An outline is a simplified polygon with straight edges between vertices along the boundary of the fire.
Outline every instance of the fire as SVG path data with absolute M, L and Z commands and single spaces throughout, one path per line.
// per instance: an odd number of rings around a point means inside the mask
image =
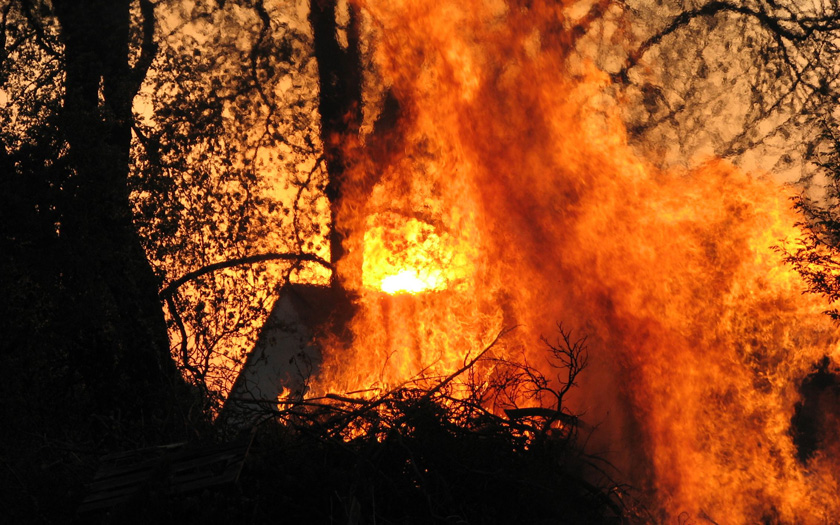
M 773 248 L 801 237 L 786 189 L 716 159 L 690 171 L 661 171 L 631 149 L 606 75 L 574 54 L 573 35 L 563 33 L 577 21 L 561 3 L 536 1 L 515 9 L 499 1 L 359 1 L 368 19 L 371 59 L 380 78 L 367 89 L 392 91 L 405 115 L 399 123 L 400 148 L 384 159 L 349 150 L 350 168 L 337 218 L 346 229 L 346 257 L 338 262 L 338 277 L 357 294 L 351 341 L 323 335 L 324 360 L 314 391 L 386 389 L 425 377 L 442 377 L 460 367 L 506 326 L 521 326 L 492 350 L 500 357 L 526 356 L 531 363 L 546 364 L 539 335 L 551 335 L 558 320 L 589 335 L 590 362 L 571 408 L 599 428 L 592 445 L 613 452 L 609 459 L 649 496 L 654 511 L 663 521 L 676 522 L 687 516 L 724 523 L 773 522 L 822 523 L 840 521 L 840 463 L 826 442 L 804 461 L 794 442 L 792 420 L 802 399 L 799 388 L 823 357 L 839 362 L 838 330 L 824 314 L 820 298 L 801 294 L 806 285 Z
M 422 276 L 418 275 L 417 270 L 412 269 L 410 270 L 402 270 L 398 274 L 389 276 L 382 279 L 380 287 L 385 292 L 391 294 L 396 294 L 401 292 L 414 294 L 428 290 L 433 290 L 442 286 L 440 279 L 435 276 L 427 274 Z
M 377 214 L 368 221 L 369 225 L 364 236 L 364 256 L 362 281 L 364 286 L 381 290 L 389 294 L 406 293 L 414 294 L 425 291 L 441 290 L 464 279 L 469 271 L 464 255 L 456 252 L 448 234 L 439 234 L 432 225 L 413 218 L 406 219 L 396 214 Z

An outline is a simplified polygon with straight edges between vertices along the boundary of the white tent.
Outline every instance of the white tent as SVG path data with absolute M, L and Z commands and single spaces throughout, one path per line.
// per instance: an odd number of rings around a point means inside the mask
M 339 304 L 345 303 L 336 299 L 337 293 L 331 287 L 303 284 L 291 284 L 283 287 L 279 297 L 240 373 L 223 408 L 222 416 L 229 423 L 240 426 L 252 425 L 276 409 L 278 395 L 286 390 L 301 396 L 305 393 L 309 379 L 318 368 L 321 360 L 320 351 L 313 341 L 314 335 L 327 327 Z

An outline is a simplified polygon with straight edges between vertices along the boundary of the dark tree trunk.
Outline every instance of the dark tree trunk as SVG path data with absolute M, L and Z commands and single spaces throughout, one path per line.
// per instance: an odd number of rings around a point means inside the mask
M 92 397 L 101 410 L 146 418 L 163 407 L 165 398 L 179 377 L 170 357 L 166 326 L 157 292 L 159 284 L 147 260 L 133 223 L 127 180 L 129 168 L 133 100 L 144 72 L 129 67 L 130 0 L 55 0 L 55 7 L 65 48 L 65 88 L 62 127 L 69 150 L 72 172 L 61 192 L 59 237 L 69 257 L 60 277 L 65 299 L 61 305 L 65 321 L 77 325 L 64 327 L 73 337 L 70 347 L 71 361 L 81 374 Z
M 347 141 L 357 137 L 362 120 L 361 66 L 357 15 L 354 8 L 350 7 L 350 20 L 345 30 L 348 44 L 345 48 L 339 42 L 336 15 L 336 0 L 311 0 L 309 17 L 313 32 L 315 56 L 318 64 L 320 89 L 319 108 L 321 119 L 321 136 L 329 179 L 326 190 L 331 209 L 331 228 L 330 233 L 331 261 L 334 265 L 344 254 L 343 241 L 344 237 L 336 220 L 337 206 L 342 196 L 342 187 L 345 182 Z M 335 273 L 332 278 L 334 286 L 338 285 Z

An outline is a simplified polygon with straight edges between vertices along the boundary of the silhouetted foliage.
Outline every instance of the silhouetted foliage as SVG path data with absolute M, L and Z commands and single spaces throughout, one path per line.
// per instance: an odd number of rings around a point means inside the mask
M 174 1 L 158 8 L 179 23 L 160 36 L 159 52 L 137 104 L 148 112 L 135 122 L 135 161 L 130 181 L 138 226 L 151 261 L 161 281 L 172 281 L 193 271 L 221 264 L 225 271 L 204 272 L 166 291 L 171 336 L 179 364 L 192 381 L 206 386 L 209 392 L 226 392 L 235 378 L 236 370 L 253 343 L 281 284 L 302 271 L 309 276 L 320 270 L 323 281 L 329 211 L 322 191 L 326 183 L 317 131 L 317 89 L 310 37 L 290 2 L 199 2 L 188 8 Z M 320 260 L 317 270 L 307 261 Z M 239 261 L 238 265 L 224 265 L 224 261 Z M 291 254 L 304 254 L 302 258 L 287 257 Z

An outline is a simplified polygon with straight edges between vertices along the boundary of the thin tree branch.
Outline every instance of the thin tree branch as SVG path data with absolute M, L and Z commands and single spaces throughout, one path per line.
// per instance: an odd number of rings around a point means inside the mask
M 6 33 L 8 15 L 11 9 L 12 4 L 8 2 L 2 9 L 0 19 L 0 66 L 2 68 L 8 56 L 8 52 L 6 49 L 6 42 L 7 38 Z
M 174 301 L 174 294 L 168 294 L 165 299 L 168 309 L 175 323 L 181 337 L 180 348 L 182 367 L 192 372 L 197 379 L 203 379 L 204 374 L 200 374 L 196 368 L 190 364 L 188 346 L 188 335 L 184 324 L 176 305 Z
M 159 292 L 159 297 L 164 299 L 170 296 L 181 286 L 187 282 L 218 270 L 262 262 L 275 260 L 313 262 L 318 264 L 330 270 L 333 269 L 331 264 L 317 255 L 305 253 L 281 253 L 271 252 L 269 253 L 257 254 L 213 263 L 185 274 L 181 277 L 171 282 Z
M 636 66 L 646 53 L 652 48 L 657 45 L 666 37 L 689 24 L 696 19 L 713 17 L 721 13 L 731 13 L 749 17 L 758 21 L 760 25 L 778 37 L 793 41 L 803 41 L 818 27 L 811 29 L 805 28 L 799 20 L 793 20 L 787 21 L 801 28 L 801 32 L 786 28 L 781 22 L 788 20 L 776 18 L 766 12 L 752 9 L 744 5 L 735 4 L 725 1 L 713 1 L 698 8 L 684 11 L 677 16 L 666 26 L 640 44 L 638 48 L 629 54 L 622 69 L 612 76 L 615 81 L 627 83 L 629 70 Z M 827 27 L 818 29 L 826 31 L 831 30 Z
M 53 47 L 53 43 L 49 41 L 41 24 L 33 12 L 34 8 L 31 0 L 21 0 L 22 11 L 25 17 L 35 32 L 36 40 L 41 48 L 50 55 L 55 58 L 60 60 L 63 56 Z
M 301 236 L 300 219 L 300 202 L 304 189 L 309 188 L 313 176 L 325 160 L 323 154 L 317 158 L 313 167 L 309 172 L 306 179 L 298 188 L 293 205 L 293 222 L 292 220 L 297 250 L 303 250 L 303 241 Z M 292 274 L 298 270 L 302 261 L 295 261 L 288 269 L 285 273 L 285 281 L 290 280 Z
M 472 359 L 465 363 L 464 366 L 448 376 L 425 394 L 422 399 L 427 399 L 429 398 L 448 384 L 461 374 L 474 366 L 476 362 L 488 352 L 492 348 L 496 345 L 501 338 L 517 328 L 517 326 L 513 326 L 500 331 L 491 343 L 488 345 Z
M 134 94 L 138 92 L 158 51 L 158 47 L 154 38 L 156 26 L 155 15 L 155 5 L 149 0 L 139 0 L 140 8 L 143 18 L 142 27 L 143 37 L 140 49 L 141 53 L 137 62 L 131 71 L 131 93 Z

